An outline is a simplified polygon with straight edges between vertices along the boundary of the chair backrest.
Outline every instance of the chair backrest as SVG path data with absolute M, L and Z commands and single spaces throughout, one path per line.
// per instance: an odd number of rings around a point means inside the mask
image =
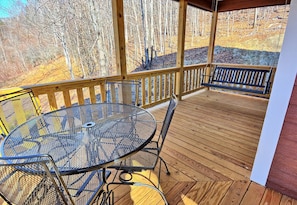
M 162 126 L 159 137 L 158 141 L 160 144 L 159 143 L 160 150 L 162 147 L 164 142 L 167 135 L 168 130 L 172 120 L 176 107 L 178 103 L 178 99 L 177 98 L 173 93 L 169 103 L 167 110 Z
M 16 90 L 12 92 L 8 91 L 5 93 L 0 92 L 0 134 L 5 136 L 16 127 L 21 124 L 30 119 L 40 114 L 40 107 L 35 99 L 31 90 L 23 89 L 13 89 Z
M 45 155 L 18 157 L 0 157 L 0 194 L 8 204 L 20 204 L 24 205 L 35 204 L 45 205 L 66 204 L 74 204 L 67 189 L 54 163 L 50 157 Z
M 107 81 L 106 84 L 106 102 L 113 103 L 118 103 L 129 104 L 139 106 L 140 104 L 139 95 L 140 97 L 140 81 L 132 80 L 122 80 L 120 81 Z

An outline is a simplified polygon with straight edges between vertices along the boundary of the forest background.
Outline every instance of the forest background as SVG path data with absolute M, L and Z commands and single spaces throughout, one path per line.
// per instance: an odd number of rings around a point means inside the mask
M 20 0 L 15 6 L 8 11 L 12 17 L 0 19 L 0 67 L 1 71 L 0 84 L 2 88 L 73 79 L 107 76 L 116 74 L 114 37 L 111 1 L 101 0 L 87 0 L 83 1 L 73 0 L 29 0 L 25 3 Z M 220 13 L 219 17 L 215 47 L 214 62 L 259 65 L 267 65 L 276 66 L 281 47 L 288 16 L 289 6 L 268 7 Z M 124 0 L 125 29 L 126 41 L 126 51 L 128 72 L 133 72 L 151 69 L 174 67 L 177 47 L 178 8 L 180 3 L 170 0 Z M 185 65 L 205 63 L 207 58 L 212 13 L 188 6 L 187 14 L 185 54 Z

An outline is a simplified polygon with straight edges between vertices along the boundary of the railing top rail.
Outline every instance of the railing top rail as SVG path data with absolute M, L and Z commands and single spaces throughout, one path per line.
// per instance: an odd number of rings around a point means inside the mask
M 210 65 L 214 66 L 225 67 L 240 68 L 250 68 L 263 69 L 268 70 L 272 68 L 275 68 L 275 66 L 261 65 L 249 65 L 239 64 L 235 64 L 219 63 L 213 63 Z
M 99 81 L 100 82 L 104 82 L 110 79 L 115 80 L 120 80 L 121 78 L 121 76 L 111 76 L 107 77 L 93 78 L 84 79 L 80 79 L 70 80 L 60 81 L 48 83 L 41 84 L 29 85 L 23 86 L 24 89 L 29 88 L 39 88 L 43 87 L 52 88 L 56 88 L 57 85 L 63 86 L 64 85 L 77 85 L 81 84 L 90 83 L 94 82 L 95 83 Z

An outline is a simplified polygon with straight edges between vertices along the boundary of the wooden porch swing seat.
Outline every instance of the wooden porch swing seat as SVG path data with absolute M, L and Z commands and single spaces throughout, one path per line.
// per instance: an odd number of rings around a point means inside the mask
M 244 92 L 257 94 L 261 94 L 265 95 L 270 93 L 271 83 L 272 68 L 268 70 L 261 69 L 243 68 L 237 68 L 217 66 L 213 69 L 212 75 L 208 76 L 205 75 L 203 76 L 201 85 L 209 87 L 227 89 Z

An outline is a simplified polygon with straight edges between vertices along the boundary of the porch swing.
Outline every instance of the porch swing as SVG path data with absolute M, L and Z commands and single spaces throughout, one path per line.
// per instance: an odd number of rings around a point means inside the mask
M 206 74 L 202 75 L 201 85 L 210 88 L 237 91 L 258 96 L 264 96 L 269 97 L 272 85 L 275 69 L 277 63 L 276 61 L 278 58 L 272 56 L 267 66 L 270 66 L 266 68 L 259 66 L 255 66 L 251 68 L 247 68 L 244 66 L 234 65 L 215 65 L 212 71 L 208 72 L 211 74 Z M 277 43 L 275 43 L 275 51 L 278 51 L 281 43 L 281 27 L 279 30 Z M 255 23 L 256 21 L 258 12 L 255 11 L 254 18 Z M 215 9 L 217 10 L 218 1 L 216 1 L 216 5 Z M 263 43 L 262 48 L 260 52 L 264 52 Z M 285 15 L 286 8 L 284 9 L 283 15 Z

